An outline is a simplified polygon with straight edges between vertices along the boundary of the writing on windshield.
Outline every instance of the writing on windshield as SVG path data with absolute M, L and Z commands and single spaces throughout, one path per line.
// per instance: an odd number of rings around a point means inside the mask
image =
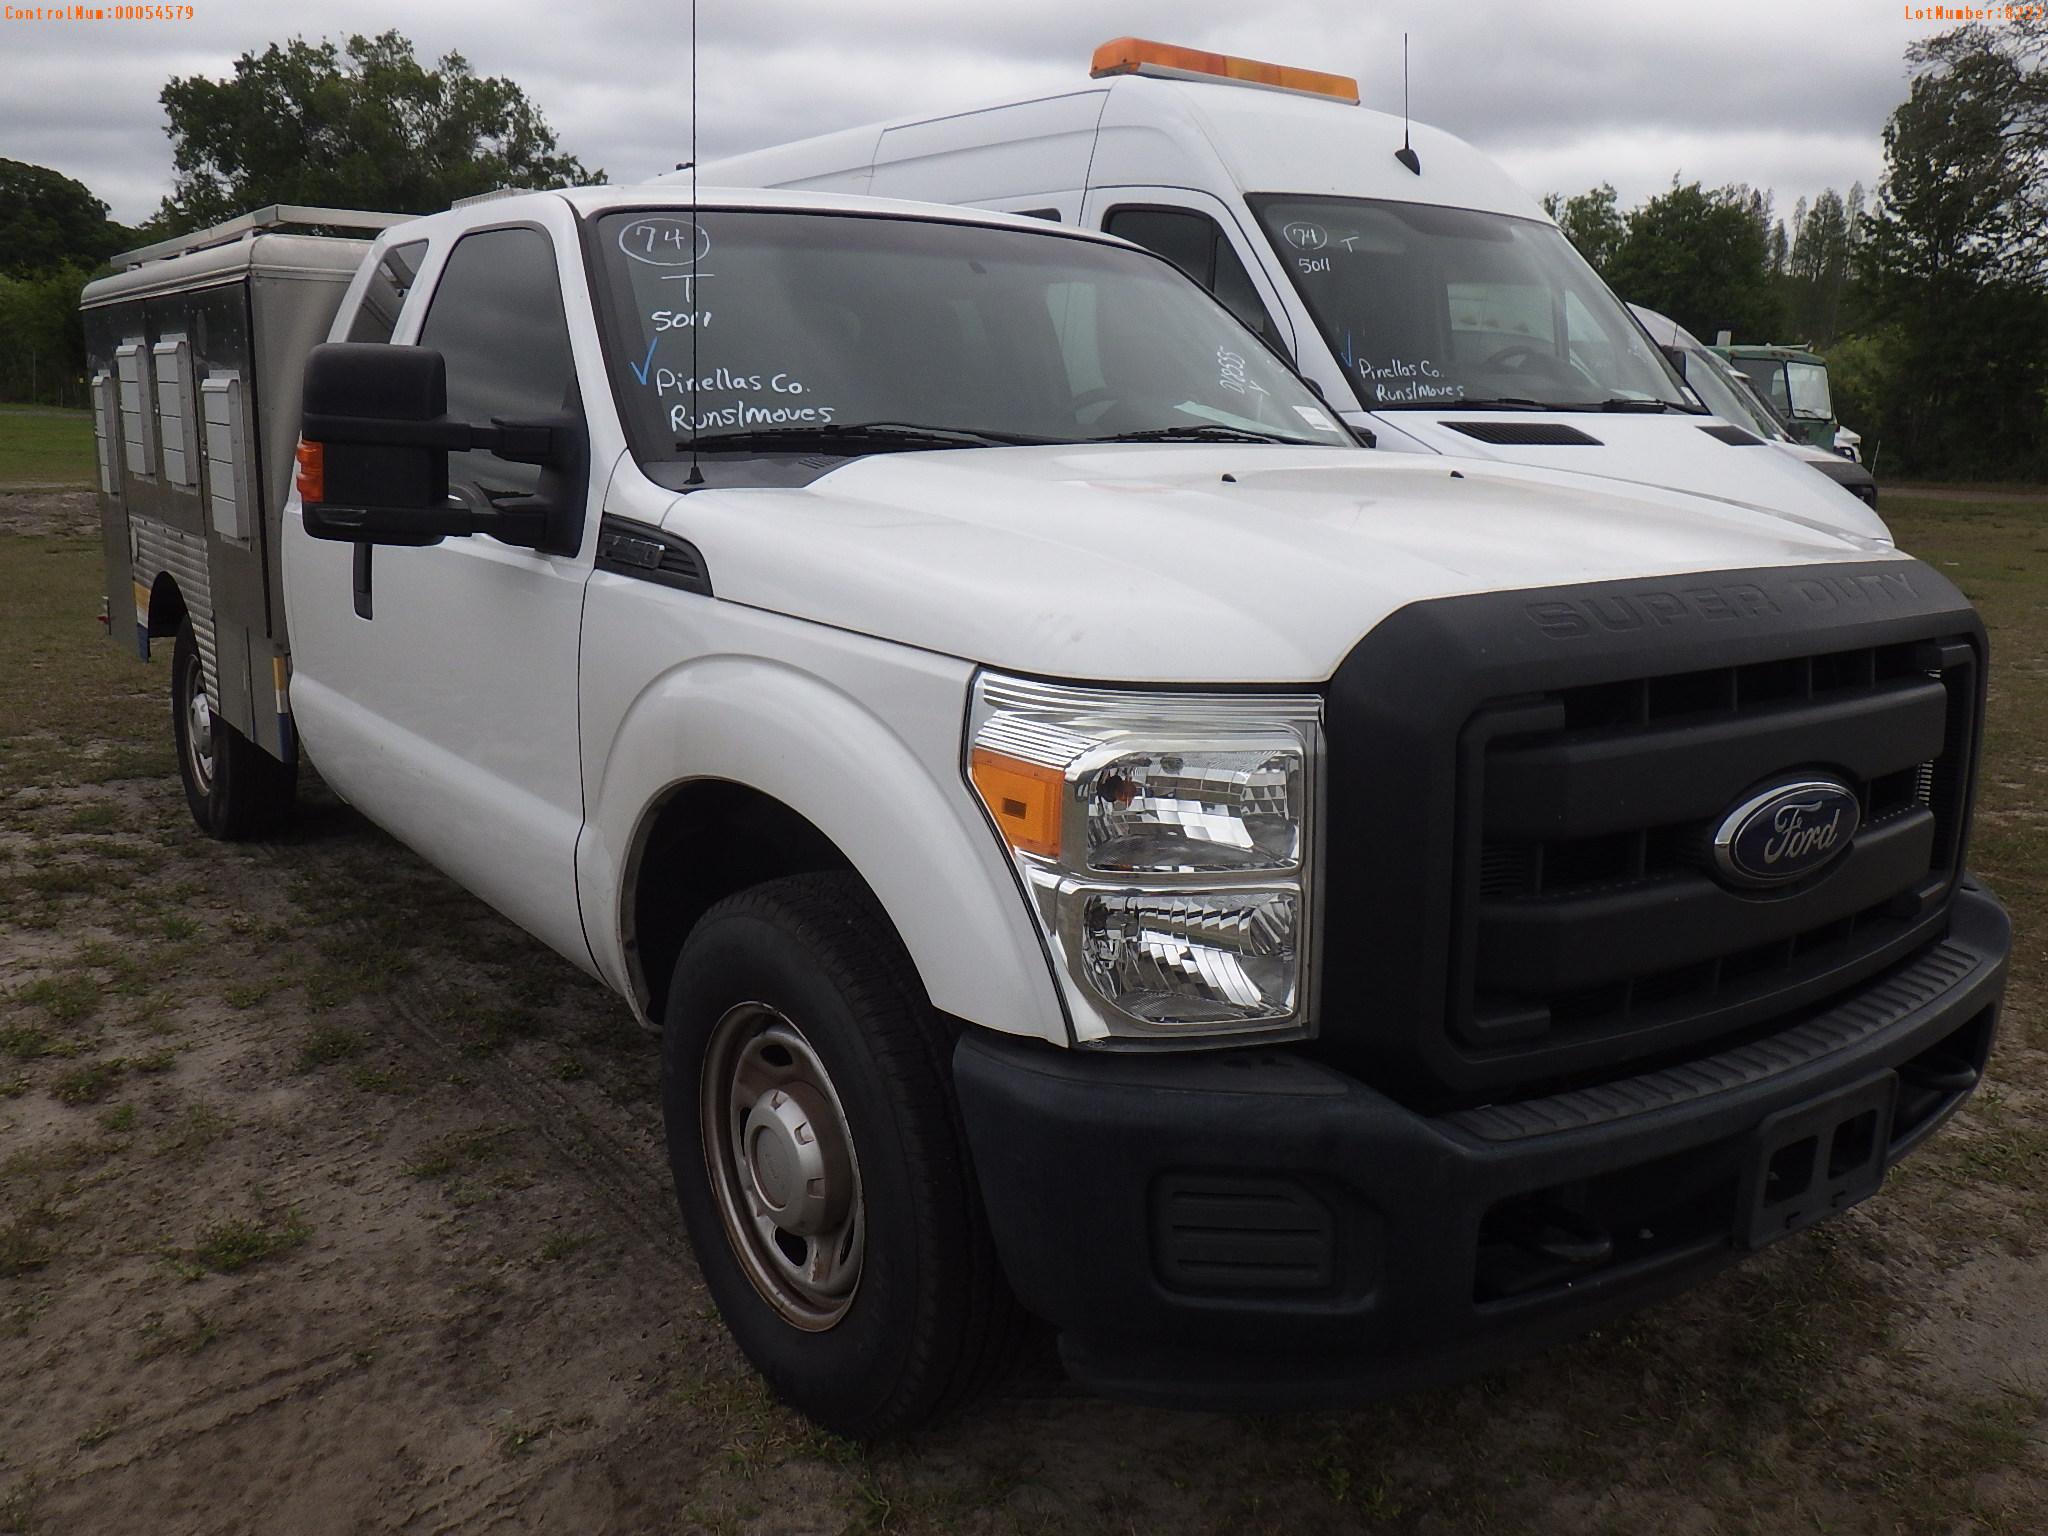
M 1330 445 L 1350 442 L 1303 383 L 1222 305 L 1164 261 L 1124 247 L 1052 233 L 929 220 L 733 209 L 691 213 L 687 208 L 622 211 L 600 220 L 607 325 L 615 388 L 643 462 L 726 443 L 735 452 L 773 440 L 783 452 L 805 432 L 857 452 L 979 443 L 1111 441 L 1178 431 Z M 858 440 L 854 429 L 885 427 Z
M 1262 226 L 1322 333 L 1369 410 L 1506 402 L 1580 408 L 1615 400 L 1685 407 L 1683 388 L 1623 309 L 1555 227 L 1541 221 L 1471 210 L 1378 200 L 1266 196 L 1251 199 Z

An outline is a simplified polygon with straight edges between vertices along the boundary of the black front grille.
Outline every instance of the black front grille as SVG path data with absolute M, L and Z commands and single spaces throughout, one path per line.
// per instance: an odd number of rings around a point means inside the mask
M 1772 1022 L 1865 978 L 1927 940 L 1958 875 L 1977 689 L 1975 650 L 1961 638 L 1909 641 L 1569 687 L 1490 703 L 1473 714 L 1462 735 L 1460 795 L 1466 827 L 1446 1023 L 1454 1048 L 1477 1056 L 1508 1052 L 1537 1077 L 1605 1069 Z M 1712 873 L 1711 834 L 1719 820 L 1757 786 L 1804 771 L 1845 782 L 1860 800 L 1861 826 L 1846 852 L 1805 881 L 1769 891 L 1732 890 Z
M 1917 561 L 1891 557 L 1466 594 L 1412 603 L 1374 624 L 1332 675 L 1326 706 L 1327 794 L 1317 1052 L 1416 1108 L 1447 1109 L 1602 1083 L 1764 1037 L 1843 999 L 1941 936 L 1964 847 L 1986 648 L 1981 623 L 1952 583 Z M 1755 789 L 1807 771 L 1853 784 L 1866 822 L 1848 852 L 1806 881 L 1763 893 L 1730 891 L 1710 875 L 1710 830 Z

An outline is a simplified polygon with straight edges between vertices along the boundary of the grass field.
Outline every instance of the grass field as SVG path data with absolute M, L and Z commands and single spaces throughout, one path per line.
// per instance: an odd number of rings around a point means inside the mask
M 2048 1520 L 2048 496 L 1999 504 L 1889 500 L 1895 531 L 1982 606 L 1996 658 L 1974 863 L 2011 906 L 2018 934 L 2012 989 L 1991 1080 L 1966 1113 L 1865 1205 L 1627 1323 L 1473 1383 L 1342 1414 L 1246 1417 L 1170 1414 L 1099 1402 L 1065 1391 L 1041 1354 L 1007 1396 L 913 1440 L 867 1450 L 822 1437 L 768 1399 L 719 1326 L 677 1227 L 659 1143 L 653 1051 L 612 999 L 316 789 L 300 830 L 272 847 L 216 846 L 193 832 L 170 768 L 163 657 L 145 668 L 98 637 L 99 556 L 76 503 L 66 532 L 27 497 L 0 505 L 0 1531 L 475 1529 L 495 1522 L 583 1531 L 1148 1532 L 1815 1533 L 2039 1534 Z
M 0 405 L 0 486 L 86 484 L 93 476 L 93 432 L 90 412 L 39 407 Z

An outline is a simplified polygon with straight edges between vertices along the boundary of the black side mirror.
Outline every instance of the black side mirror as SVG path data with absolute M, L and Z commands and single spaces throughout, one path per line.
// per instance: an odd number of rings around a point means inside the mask
M 317 538 L 424 546 L 466 529 L 447 526 L 448 450 L 432 440 L 431 429 L 446 422 L 446 363 L 436 350 L 364 343 L 318 345 L 308 357 L 303 384 L 299 486 L 307 531 Z
M 1659 344 L 1659 349 L 1676 370 L 1682 379 L 1687 377 L 1687 350 L 1676 344 Z
M 436 349 L 375 343 L 328 343 L 313 348 L 305 366 L 299 480 L 305 529 L 313 537 L 364 544 L 431 545 L 446 537 L 487 533 L 507 543 L 573 555 L 580 542 L 588 449 L 581 420 L 571 413 L 531 422 L 462 423 L 446 417 L 446 362 Z M 448 453 L 475 448 L 555 472 L 543 477 L 544 496 L 510 498 L 484 507 L 449 501 Z

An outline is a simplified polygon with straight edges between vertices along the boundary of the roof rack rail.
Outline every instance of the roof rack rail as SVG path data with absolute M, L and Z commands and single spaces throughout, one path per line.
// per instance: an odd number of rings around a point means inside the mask
M 312 226 L 379 231 L 416 215 L 300 205 L 274 204 L 238 216 L 204 229 L 114 255 L 109 264 L 125 269 L 229 243 L 261 233 L 294 227 Z
M 456 209 L 513 196 L 525 195 L 535 189 L 508 185 L 484 192 L 467 196 L 453 200 L 450 205 L 451 209 Z

